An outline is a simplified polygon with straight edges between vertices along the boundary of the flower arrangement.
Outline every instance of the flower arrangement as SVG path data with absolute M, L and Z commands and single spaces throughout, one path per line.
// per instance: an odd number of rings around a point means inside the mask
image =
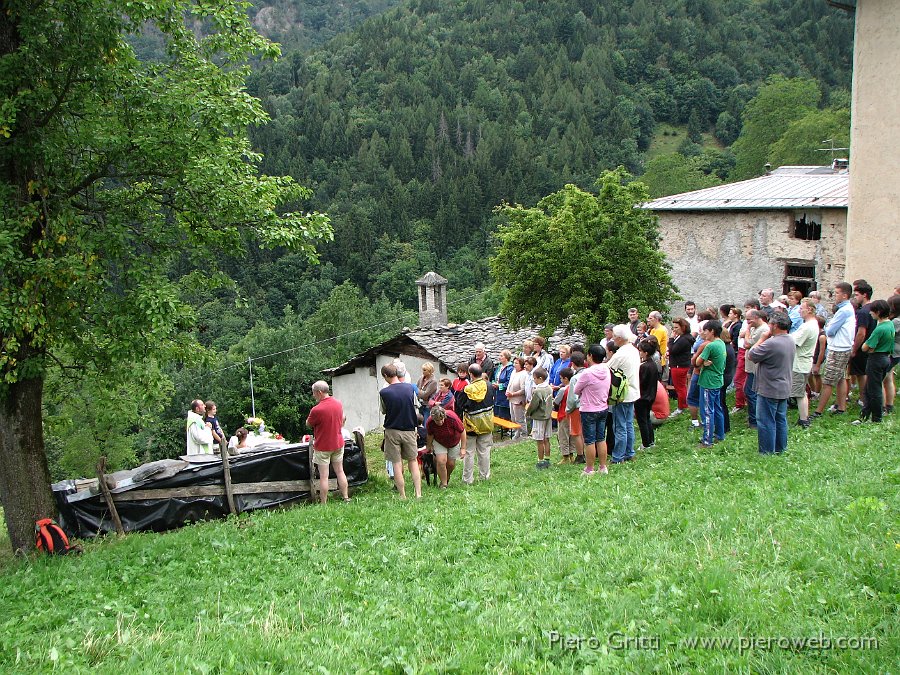
M 274 429 L 268 426 L 261 417 L 248 417 L 246 420 L 245 427 L 252 433 L 258 435 L 264 435 L 279 440 L 284 440 L 284 437 Z
M 261 417 L 247 417 L 245 427 L 252 433 L 260 433 L 266 429 L 264 421 Z

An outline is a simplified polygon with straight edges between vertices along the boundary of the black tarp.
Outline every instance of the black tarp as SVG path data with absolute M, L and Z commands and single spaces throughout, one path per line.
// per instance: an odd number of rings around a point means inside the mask
M 114 501 L 125 531 L 167 531 L 195 521 L 223 518 L 229 514 L 227 501 L 224 495 L 152 499 L 136 501 Z M 231 484 L 305 480 L 310 478 L 309 447 L 307 442 L 266 451 L 230 457 Z M 60 523 L 68 535 L 85 538 L 116 531 L 102 493 L 69 502 L 69 497 L 75 495 L 74 480 L 54 484 L 53 489 L 60 512 Z M 143 490 L 200 486 L 224 486 L 222 461 L 191 465 L 173 476 L 157 480 L 150 479 L 127 488 Z M 238 513 L 280 506 L 310 499 L 309 490 L 301 492 L 279 492 L 233 495 Z M 344 469 L 350 486 L 361 486 L 369 478 L 364 454 L 355 443 L 347 441 L 344 454 Z M 114 496 L 122 490 L 113 490 Z

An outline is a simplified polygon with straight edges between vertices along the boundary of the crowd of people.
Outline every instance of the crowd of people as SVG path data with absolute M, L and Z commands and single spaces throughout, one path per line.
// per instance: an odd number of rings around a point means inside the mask
M 550 467 L 550 438 L 557 434 L 561 464 L 582 464 L 584 475 L 607 474 L 610 466 L 634 460 L 636 452 L 654 446 L 659 396 L 671 396 L 678 407 L 663 417 L 671 419 L 686 413 L 699 433 L 698 446 L 706 449 L 725 440 L 736 416 L 746 413 L 746 425 L 757 432 L 759 453 L 782 454 L 788 447 L 787 408 L 797 408 L 799 430 L 808 429 L 822 414 L 845 415 L 852 385 L 858 387 L 859 414 L 852 424 L 877 423 L 893 411 L 895 391 L 893 371 L 900 360 L 900 286 L 889 300 L 872 300 L 872 287 L 863 279 L 834 285 L 832 309 L 827 308 L 819 291 L 805 296 L 796 289 L 778 298 L 770 288 L 739 306 L 729 304 L 699 310 L 691 300 L 684 304 L 684 314 L 665 325 L 661 312 L 650 312 L 644 321 L 636 307 L 628 309 L 628 323 L 606 326 L 604 340 L 593 345 L 561 344 L 555 358 L 540 335 L 524 342 L 518 354 L 503 348 L 494 361 L 481 343 L 475 345 L 472 359 L 458 364 L 455 379 L 436 378 L 432 365 L 424 364 L 421 378 L 393 400 L 407 402 L 408 449 L 403 458 L 413 457 L 416 442 L 435 454 L 441 488 L 446 488 L 457 460 L 464 461 L 463 483 L 472 484 L 476 459 L 481 480 L 490 478 L 490 458 L 495 420 L 509 421 L 514 441 L 530 436 L 536 443 L 537 470 Z M 385 452 L 397 478 L 395 443 L 386 437 L 395 420 L 386 418 Z M 382 392 L 396 385 L 390 377 L 397 366 L 389 365 L 381 370 L 389 384 Z M 734 390 L 734 405 L 729 409 L 725 395 Z M 412 475 L 419 496 L 421 485 L 416 473 Z M 418 441 L 414 440 L 418 421 L 422 422 Z M 827 408 L 834 392 L 835 404 Z
M 655 426 L 686 413 L 699 433 L 698 447 L 708 448 L 727 439 L 734 417 L 746 411 L 746 425 L 757 432 L 759 453 L 780 454 L 788 448 L 788 407 L 797 408 L 800 431 L 827 413 L 837 416 L 846 414 L 853 385 L 858 391 L 859 414 L 852 424 L 877 423 L 894 411 L 894 371 L 900 360 L 900 285 L 889 299 L 872 299 L 872 287 L 863 279 L 835 284 L 830 310 L 816 290 L 805 296 L 795 289 L 777 299 L 771 288 L 738 306 L 727 304 L 700 310 L 690 300 L 684 304 L 684 313 L 666 326 L 661 313 L 653 310 L 643 321 L 637 308 L 628 308 L 628 323 L 606 326 L 604 339 L 594 344 L 560 344 L 555 358 L 541 335 L 525 341 L 518 353 L 502 348 L 495 363 L 482 343 L 475 344 L 473 357 L 457 365 L 455 379 L 437 377 L 433 365 L 425 363 L 415 384 L 400 358 L 380 369 L 386 383 L 379 393 L 384 429 L 385 466 L 401 498 L 406 498 L 405 467 L 409 472 L 417 499 L 422 493 L 419 459 L 422 452 L 432 453 L 440 488 L 446 489 L 458 461 L 462 460 L 462 482 L 474 483 L 476 463 L 480 480 L 490 479 L 493 438 L 497 425 L 515 441 L 529 436 L 536 442 L 537 470 L 550 467 L 551 437 L 557 435 L 561 464 L 582 464 L 584 476 L 609 473 L 609 466 L 634 460 L 636 452 L 655 446 Z M 316 403 L 307 422 L 313 429 L 322 503 L 327 499 L 328 465 L 334 469 L 343 499 L 348 499 L 341 463 L 343 410 L 323 381 L 312 385 Z M 215 403 L 194 401 L 187 422 L 188 452 L 211 451 L 213 442 L 224 445 L 224 435 L 215 416 Z M 725 395 L 734 390 L 734 406 L 729 409 Z M 669 413 L 670 396 L 678 406 Z M 636 448 L 635 421 L 641 444 Z

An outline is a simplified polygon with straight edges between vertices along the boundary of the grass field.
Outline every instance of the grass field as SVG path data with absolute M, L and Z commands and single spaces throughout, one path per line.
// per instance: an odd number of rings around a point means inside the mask
M 700 450 L 685 418 L 664 425 L 655 446 L 606 477 L 580 478 L 578 465 L 537 472 L 531 441 L 495 449 L 492 480 L 464 489 L 456 473 L 449 491 L 427 489 L 422 501 L 399 502 L 384 478 L 380 453 L 370 454 L 374 477 L 349 505 L 307 506 L 197 525 L 164 535 L 138 534 L 87 543 L 84 556 L 26 562 L 5 558 L 0 569 L 0 669 L 4 672 L 68 671 L 133 672 L 574 672 L 891 672 L 900 665 L 900 513 L 897 415 L 880 426 L 851 428 L 847 419 L 826 419 L 805 433 L 792 426 L 790 451 L 782 457 L 760 457 L 742 414 L 727 442 L 711 450 Z M 822 636 L 836 643 L 790 643 L 783 640 Z M 706 638 L 733 640 L 732 644 L 692 644 Z
M 687 129 L 685 125 L 678 126 L 664 123 L 660 123 L 657 127 L 646 154 L 647 161 L 657 156 L 675 153 L 687 136 Z M 702 134 L 703 141 L 701 145 L 704 149 L 711 149 L 722 150 L 723 146 L 711 132 L 706 132 Z

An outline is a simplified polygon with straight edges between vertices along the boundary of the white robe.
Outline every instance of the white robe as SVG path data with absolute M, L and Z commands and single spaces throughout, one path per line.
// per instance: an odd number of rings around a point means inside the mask
M 207 428 L 201 416 L 191 411 L 187 414 L 186 429 L 186 455 L 208 454 L 212 454 L 213 438 L 211 429 Z

